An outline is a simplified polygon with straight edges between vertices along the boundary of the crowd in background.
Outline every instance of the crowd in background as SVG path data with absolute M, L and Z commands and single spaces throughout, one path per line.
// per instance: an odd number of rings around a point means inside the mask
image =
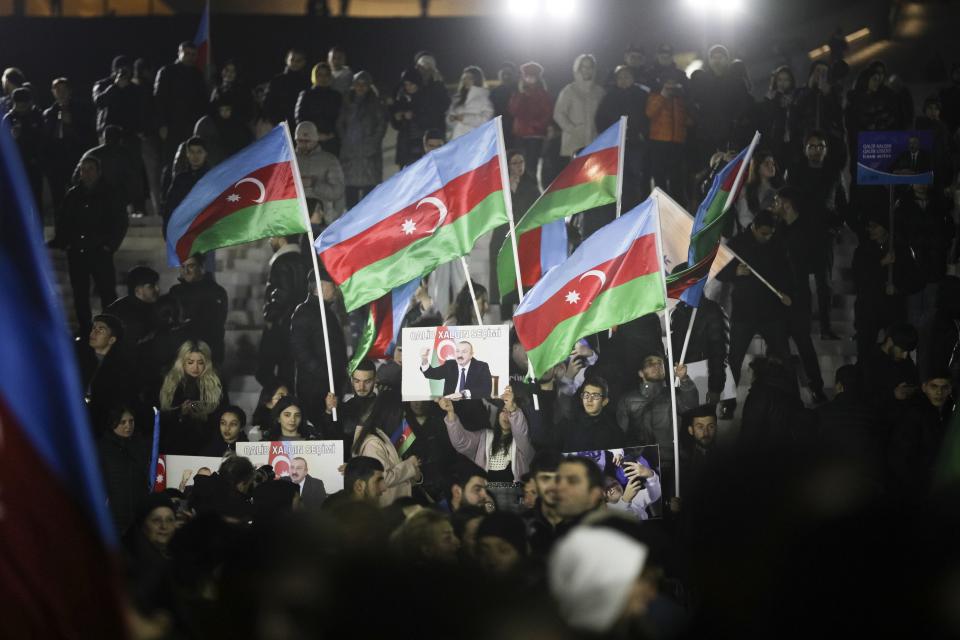
M 860 629 L 906 630 L 921 618 L 944 629 L 955 622 L 929 591 L 895 599 L 919 575 L 946 603 L 956 590 L 938 570 L 954 557 L 931 555 L 957 523 L 951 510 L 940 510 L 934 476 L 960 378 L 960 281 L 956 276 L 954 189 L 960 146 L 960 64 L 936 94 L 919 96 L 877 60 L 853 75 L 840 55 L 815 60 L 808 69 L 774 68 L 765 87 L 751 87 L 744 63 L 716 44 L 692 74 L 678 68 L 670 44 L 628 48 L 607 74 L 589 53 L 574 59 L 570 83 L 548 88 L 540 63 L 502 64 L 493 83 L 474 65 L 449 86 L 433 53 L 420 51 L 398 77 L 377 79 L 348 65 L 348 51 L 338 46 L 310 68 L 305 52 L 291 47 L 281 73 L 258 85 L 235 62 L 222 62 L 211 85 L 196 66 L 196 47 L 187 41 L 155 74 L 148 61 L 120 55 L 91 91 L 58 77 L 47 92 L 12 67 L 3 71 L 0 113 L 17 141 L 36 200 L 53 205 L 51 250 L 65 251 L 76 316 L 77 354 L 113 518 L 124 539 L 128 592 L 141 624 L 165 637 L 302 637 L 324 633 L 420 633 L 451 636 L 572 637 L 579 633 L 671 638 L 701 632 L 756 634 L 778 627 L 787 636 L 812 626 L 779 627 L 815 606 L 821 618 L 847 604 Z M 318 290 L 304 236 L 272 237 L 256 376 L 264 391 L 252 416 L 231 401 L 224 371 L 228 293 L 217 281 L 213 256 L 193 255 L 180 266 L 179 283 L 162 293 L 157 265 L 141 265 L 124 274 L 125 296 L 118 298 L 114 260 L 132 218 L 159 215 L 163 234 L 172 213 L 206 172 L 281 122 L 290 124 L 314 232 L 319 233 L 382 182 L 385 132 L 396 130 L 395 164 L 401 168 L 496 116 L 503 116 L 513 207 L 519 218 L 578 151 L 622 116 L 628 117 L 623 174 L 623 211 L 642 201 L 656 185 L 693 212 L 715 173 L 760 130 L 762 137 L 725 236 L 737 255 L 708 290 L 690 332 L 687 362 L 707 361 L 708 381 L 698 389 L 684 365 L 667 361 L 660 318 L 653 314 L 578 342 L 568 359 L 531 383 L 523 346 L 511 335 L 509 385 L 498 398 L 404 402 L 400 395 L 401 343 L 388 360 L 347 366 L 366 313 L 347 315 L 326 272 Z M 886 190 L 856 185 L 849 172 L 860 131 L 931 130 L 934 146 L 904 159 L 903 172 L 934 172 L 933 184 L 898 188 L 891 217 Z M 342 440 L 344 490 L 329 493 L 300 457 L 286 479 L 235 454 L 238 441 Z M 421 283 L 402 325 L 414 327 L 479 323 L 467 286 L 448 276 L 451 284 Z M 158 407 L 162 454 L 222 457 L 222 463 L 158 494 L 148 482 L 153 405 Z M 512 305 L 499 299 L 494 273 L 474 283 L 480 314 L 509 323 Z M 821 349 L 855 339 L 857 359 L 833 372 L 834 387 L 825 389 Z M 728 364 L 736 383 L 754 337 L 762 337 L 765 355 L 752 358 L 749 393 L 724 400 Z M 834 289 L 850 285 L 855 293 L 853 336 L 833 327 Z M 568 222 L 572 247 L 614 217 L 612 206 L 576 216 Z M 693 310 L 681 302 L 672 312 L 673 352 L 680 353 Z M 326 305 L 335 385 L 328 383 L 319 304 Z M 392 435 L 405 423 L 417 437 L 401 454 Z M 837 264 L 839 241 L 855 236 L 852 264 Z M 718 438 L 718 421 L 738 412 L 739 431 Z M 884 603 L 898 609 L 884 627 L 875 617 Z M 656 444 L 656 464 L 630 451 Z M 673 420 L 680 422 L 679 459 L 674 455 Z M 671 401 L 669 368 L 677 379 L 676 406 Z M 90 303 L 91 281 L 101 304 L 95 316 Z

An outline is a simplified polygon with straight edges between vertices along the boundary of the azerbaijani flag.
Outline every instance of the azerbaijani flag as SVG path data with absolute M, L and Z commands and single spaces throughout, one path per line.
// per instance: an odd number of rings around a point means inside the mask
M 127 636 L 121 603 L 118 540 L 108 508 L 72 344 L 54 284 L 54 278 L 37 210 L 18 150 L 6 123 L 0 123 L 0 333 L 0 360 L 3 364 L 0 386 L 0 590 L 3 603 L 2 636 L 8 638 L 123 638 Z
M 430 367 L 438 367 L 447 361 L 456 357 L 456 343 L 450 332 L 450 327 L 446 326 L 440 326 L 435 328 L 435 336 L 434 345 L 431 354 Z M 431 391 L 431 397 L 439 397 L 443 395 L 444 381 L 440 380 L 428 379 Z
M 194 254 L 271 237 L 308 232 L 306 206 L 292 143 L 286 123 L 282 123 L 263 137 L 214 167 L 201 178 L 183 201 L 173 212 L 167 228 L 167 249 L 169 265 L 177 266 Z
M 274 470 L 275 478 L 289 477 L 292 458 L 289 450 L 288 441 L 271 441 L 269 447 L 268 463 Z
M 748 147 L 742 151 L 715 175 L 709 191 L 697 210 L 691 232 L 687 260 L 688 268 L 667 276 L 668 295 L 672 298 L 678 298 L 693 308 L 698 306 L 709 273 L 719 248 L 723 229 L 728 218 L 727 214 L 738 199 L 751 158 L 761 135 L 757 132 Z
M 567 258 L 567 233 L 564 219 L 568 216 L 617 201 L 619 193 L 618 182 L 623 153 L 623 140 L 626 128 L 626 117 L 621 117 L 619 121 L 603 132 L 566 166 L 517 223 L 516 229 L 520 271 L 524 288 L 532 287 L 546 272 Z M 512 242 L 509 235 L 500 249 L 497 260 L 497 276 L 502 297 L 516 290 L 516 275 Z
M 391 440 L 397 450 L 398 454 L 401 458 L 406 453 L 416 440 L 416 436 L 407 420 L 404 416 L 401 423 L 391 436 Z
M 546 274 L 523 299 L 513 317 L 518 338 L 525 348 L 535 373 L 541 373 L 566 358 L 578 339 L 629 321 L 646 314 L 664 309 L 666 302 L 657 236 L 657 215 L 656 202 L 650 197 L 633 210 L 600 229 L 583 242 L 566 261 Z
M 371 303 L 367 320 L 355 353 L 348 366 L 348 371 L 352 373 L 364 358 L 379 359 L 392 357 L 400 331 L 402 321 L 412 302 L 412 299 L 421 280 L 417 278 L 394 289 L 389 293 Z
M 197 49 L 197 54 L 196 67 L 203 73 L 208 82 L 213 71 L 211 61 L 210 26 L 210 0 L 206 0 L 200 19 L 197 32 L 194 38 L 193 42 Z
M 429 273 L 441 264 L 469 253 L 478 237 L 508 221 L 505 199 L 500 134 L 500 121 L 498 117 L 423 157 L 377 187 L 356 206 L 331 224 L 316 241 L 316 250 L 333 280 L 341 289 L 347 312 L 386 294 L 396 287 Z

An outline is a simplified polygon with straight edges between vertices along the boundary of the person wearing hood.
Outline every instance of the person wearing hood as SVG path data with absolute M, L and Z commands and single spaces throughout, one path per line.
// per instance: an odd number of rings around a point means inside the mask
M 206 342 L 210 347 L 214 363 L 218 365 L 222 364 L 225 353 L 225 326 L 228 308 L 228 295 L 225 289 L 210 278 L 206 277 L 203 254 L 196 254 L 186 259 L 180 266 L 179 283 L 169 289 L 169 294 L 178 301 L 182 311 L 182 318 L 185 323 L 185 338 Z
M 520 79 L 517 91 L 511 95 L 508 108 L 513 118 L 513 134 L 517 145 L 523 151 L 526 169 L 536 178 L 543 142 L 553 115 L 553 101 L 542 78 L 544 69 L 539 63 L 531 61 L 520 66 Z
M 493 118 L 494 114 L 494 108 L 490 98 L 490 92 L 485 86 L 485 78 L 482 70 L 476 66 L 468 66 L 463 71 L 458 89 L 447 113 L 447 123 L 451 130 L 450 140 L 455 139 L 469 132 Z
M 337 123 L 337 131 L 343 143 L 340 153 L 340 161 L 344 176 L 346 207 L 352 208 L 383 180 L 382 149 L 383 138 L 386 130 L 386 114 L 371 75 L 366 71 L 360 71 L 354 75 L 352 88 L 344 95 L 343 104 Z
M 295 309 L 291 318 L 290 343 L 295 363 L 295 393 L 302 400 L 305 417 L 315 425 L 339 427 L 341 425 L 329 425 L 325 416 L 328 409 L 327 397 L 338 392 L 346 384 L 347 356 L 344 335 L 334 310 L 336 290 L 325 271 L 321 271 L 321 283 L 323 287 L 323 303 L 326 308 L 334 382 L 334 389 L 329 388 L 326 357 L 316 281 L 312 269 L 307 277 L 308 297 Z M 331 439 L 339 439 L 343 436 L 338 428 L 336 433 L 330 434 Z
M 564 162 L 568 162 L 578 151 L 588 145 L 596 138 L 597 133 L 595 117 L 605 91 L 595 80 L 597 71 L 596 59 L 590 54 L 581 54 L 575 59 L 573 67 L 574 81 L 564 87 L 559 94 L 555 103 L 553 117 L 561 129 L 561 147 L 560 154 Z
M 338 159 L 321 148 L 319 132 L 313 122 L 305 121 L 296 126 L 295 137 L 297 160 L 306 198 L 314 198 L 322 203 L 325 219 L 328 224 L 334 221 L 344 210 L 344 194 L 345 190 L 343 170 Z
M 337 134 L 337 123 L 343 101 L 343 95 L 332 87 L 333 77 L 329 62 L 320 62 L 314 66 L 311 75 L 312 87 L 301 91 L 297 100 L 294 113 L 297 124 L 306 121 L 312 122 L 317 128 L 319 135 L 320 145 L 323 150 L 334 155 L 339 155 L 341 142 Z

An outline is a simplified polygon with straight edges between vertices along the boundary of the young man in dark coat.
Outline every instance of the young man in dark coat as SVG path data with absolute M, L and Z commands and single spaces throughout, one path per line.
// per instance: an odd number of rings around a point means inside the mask
M 789 355 L 786 327 L 788 317 L 787 308 L 792 304 L 793 280 L 789 267 L 783 258 L 786 253 L 784 243 L 776 238 L 776 221 L 769 211 L 764 210 L 758 213 L 749 228 L 732 239 L 729 244 L 731 250 L 748 262 L 750 267 L 734 259 L 718 275 L 721 281 L 733 282 L 732 307 L 730 329 L 730 364 L 735 381 L 739 383 L 742 365 L 751 340 L 759 333 L 767 344 L 767 353 L 786 360 Z M 782 293 L 779 299 L 754 273 L 753 269 Z
M 187 170 L 176 173 L 164 198 L 162 208 L 162 229 L 164 238 L 166 238 L 167 227 L 174 211 L 188 195 L 192 189 L 208 170 L 206 144 L 200 137 L 191 137 L 186 142 L 185 150 L 187 161 Z
M 182 263 L 180 269 L 179 283 L 170 288 L 169 294 L 179 302 L 182 312 L 185 334 L 188 338 L 205 342 L 210 346 L 214 362 L 218 365 L 222 363 L 225 355 L 225 326 L 228 308 L 228 295 L 225 289 L 209 278 L 205 277 L 203 254 L 195 254 Z
M 296 307 L 291 318 L 290 345 L 296 368 L 296 395 L 304 404 L 305 417 L 317 427 L 325 423 L 326 401 L 328 393 L 336 394 L 344 387 L 347 365 L 346 344 L 333 304 L 336 292 L 334 285 L 328 278 L 322 280 L 332 366 L 334 377 L 334 388 L 330 389 L 329 384 L 321 314 L 314 275 L 312 270 L 307 276 L 308 298 Z M 343 435 L 337 432 L 323 434 L 327 439 L 339 439 Z
M 159 297 L 159 290 L 157 286 L 159 279 L 159 274 L 151 268 L 142 265 L 132 268 L 127 275 L 127 283 L 128 295 L 117 300 L 107 308 L 106 312 L 116 316 L 123 322 L 124 328 L 123 346 L 132 354 L 140 341 L 156 330 L 156 310 L 155 305 Z
M 192 42 L 184 41 L 179 46 L 176 61 L 161 67 L 156 76 L 154 91 L 159 127 L 159 133 L 162 144 L 162 161 L 168 163 L 173 161 L 174 155 L 179 144 L 191 136 L 196 122 L 207 109 L 208 99 L 206 84 L 202 74 L 196 66 L 197 48 Z
M 74 304 L 80 335 L 86 335 L 91 327 L 91 312 L 89 294 L 91 277 L 101 300 L 101 308 L 105 309 L 116 300 L 116 278 L 113 257 L 123 240 L 128 224 L 127 216 L 115 193 L 100 178 L 100 162 L 94 158 L 84 158 L 80 164 L 80 183 L 70 189 L 65 197 L 57 217 L 55 238 L 50 242 L 51 248 L 66 249 L 69 274 L 74 297 Z
M 551 425 L 545 425 L 547 442 L 534 443 L 537 449 L 548 448 L 566 453 L 623 447 L 627 442 L 626 434 L 618 427 L 614 411 L 605 409 L 609 403 L 609 386 L 603 378 L 593 377 L 586 380 L 579 390 L 577 404 L 573 411 L 573 415 L 561 421 L 551 429 Z
M 922 377 L 921 393 L 916 395 L 902 415 L 894 424 L 890 436 L 887 453 L 888 467 L 891 478 L 891 492 L 908 503 L 921 499 L 930 488 L 932 477 L 951 415 L 952 405 L 949 371 L 931 371 Z
M 310 85 L 308 75 L 305 68 L 306 62 L 306 55 L 303 51 L 296 49 L 291 49 L 287 52 L 285 68 L 282 73 L 275 75 L 269 82 L 264 99 L 263 110 L 267 119 L 275 125 L 286 120 L 291 128 L 295 127 L 294 116 L 297 99 L 301 92 L 308 89 Z
M 71 178 L 77 163 L 84 152 L 96 143 L 94 115 L 90 105 L 74 97 L 68 78 L 61 77 L 53 80 L 52 89 L 55 102 L 43 112 L 43 120 L 46 151 L 45 156 L 45 171 L 50 187 L 54 208 L 59 207 L 71 182 Z
M 93 325 L 87 341 L 78 340 L 76 352 L 89 413 L 95 430 L 103 429 L 110 410 L 122 404 L 132 405 L 137 399 L 137 376 L 125 352 L 116 345 L 123 337 L 123 327 L 120 319 L 108 314 L 100 314 L 94 318 Z
M 290 349 L 290 321 L 296 307 L 305 299 L 307 294 L 306 281 L 307 270 L 300 252 L 298 234 L 284 237 L 272 237 L 269 241 L 274 254 L 269 263 L 269 273 L 265 289 L 265 301 L 263 311 L 265 326 L 261 338 L 259 360 L 256 376 L 262 386 L 270 386 L 277 379 L 294 380 L 294 359 Z

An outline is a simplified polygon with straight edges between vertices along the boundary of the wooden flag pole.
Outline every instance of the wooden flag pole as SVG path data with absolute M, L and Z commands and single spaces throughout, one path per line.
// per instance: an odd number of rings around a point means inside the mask
M 310 244 L 310 249 L 321 317 L 329 389 L 329 393 L 337 394 L 334 384 L 328 324 L 323 296 L 323 289 L 321 281 L 319 264 L 312 227 L 309 217 L 309 212 L 306 201 L 295 151 L 288 125 L 285 120 L 281 125 L 284 131 L 291 154 L 294 171 L 294 180 L 301 211 L 303 215 Z M 337 408 L 333 407 L 331 413 L 333 421 L 337 423 Z

